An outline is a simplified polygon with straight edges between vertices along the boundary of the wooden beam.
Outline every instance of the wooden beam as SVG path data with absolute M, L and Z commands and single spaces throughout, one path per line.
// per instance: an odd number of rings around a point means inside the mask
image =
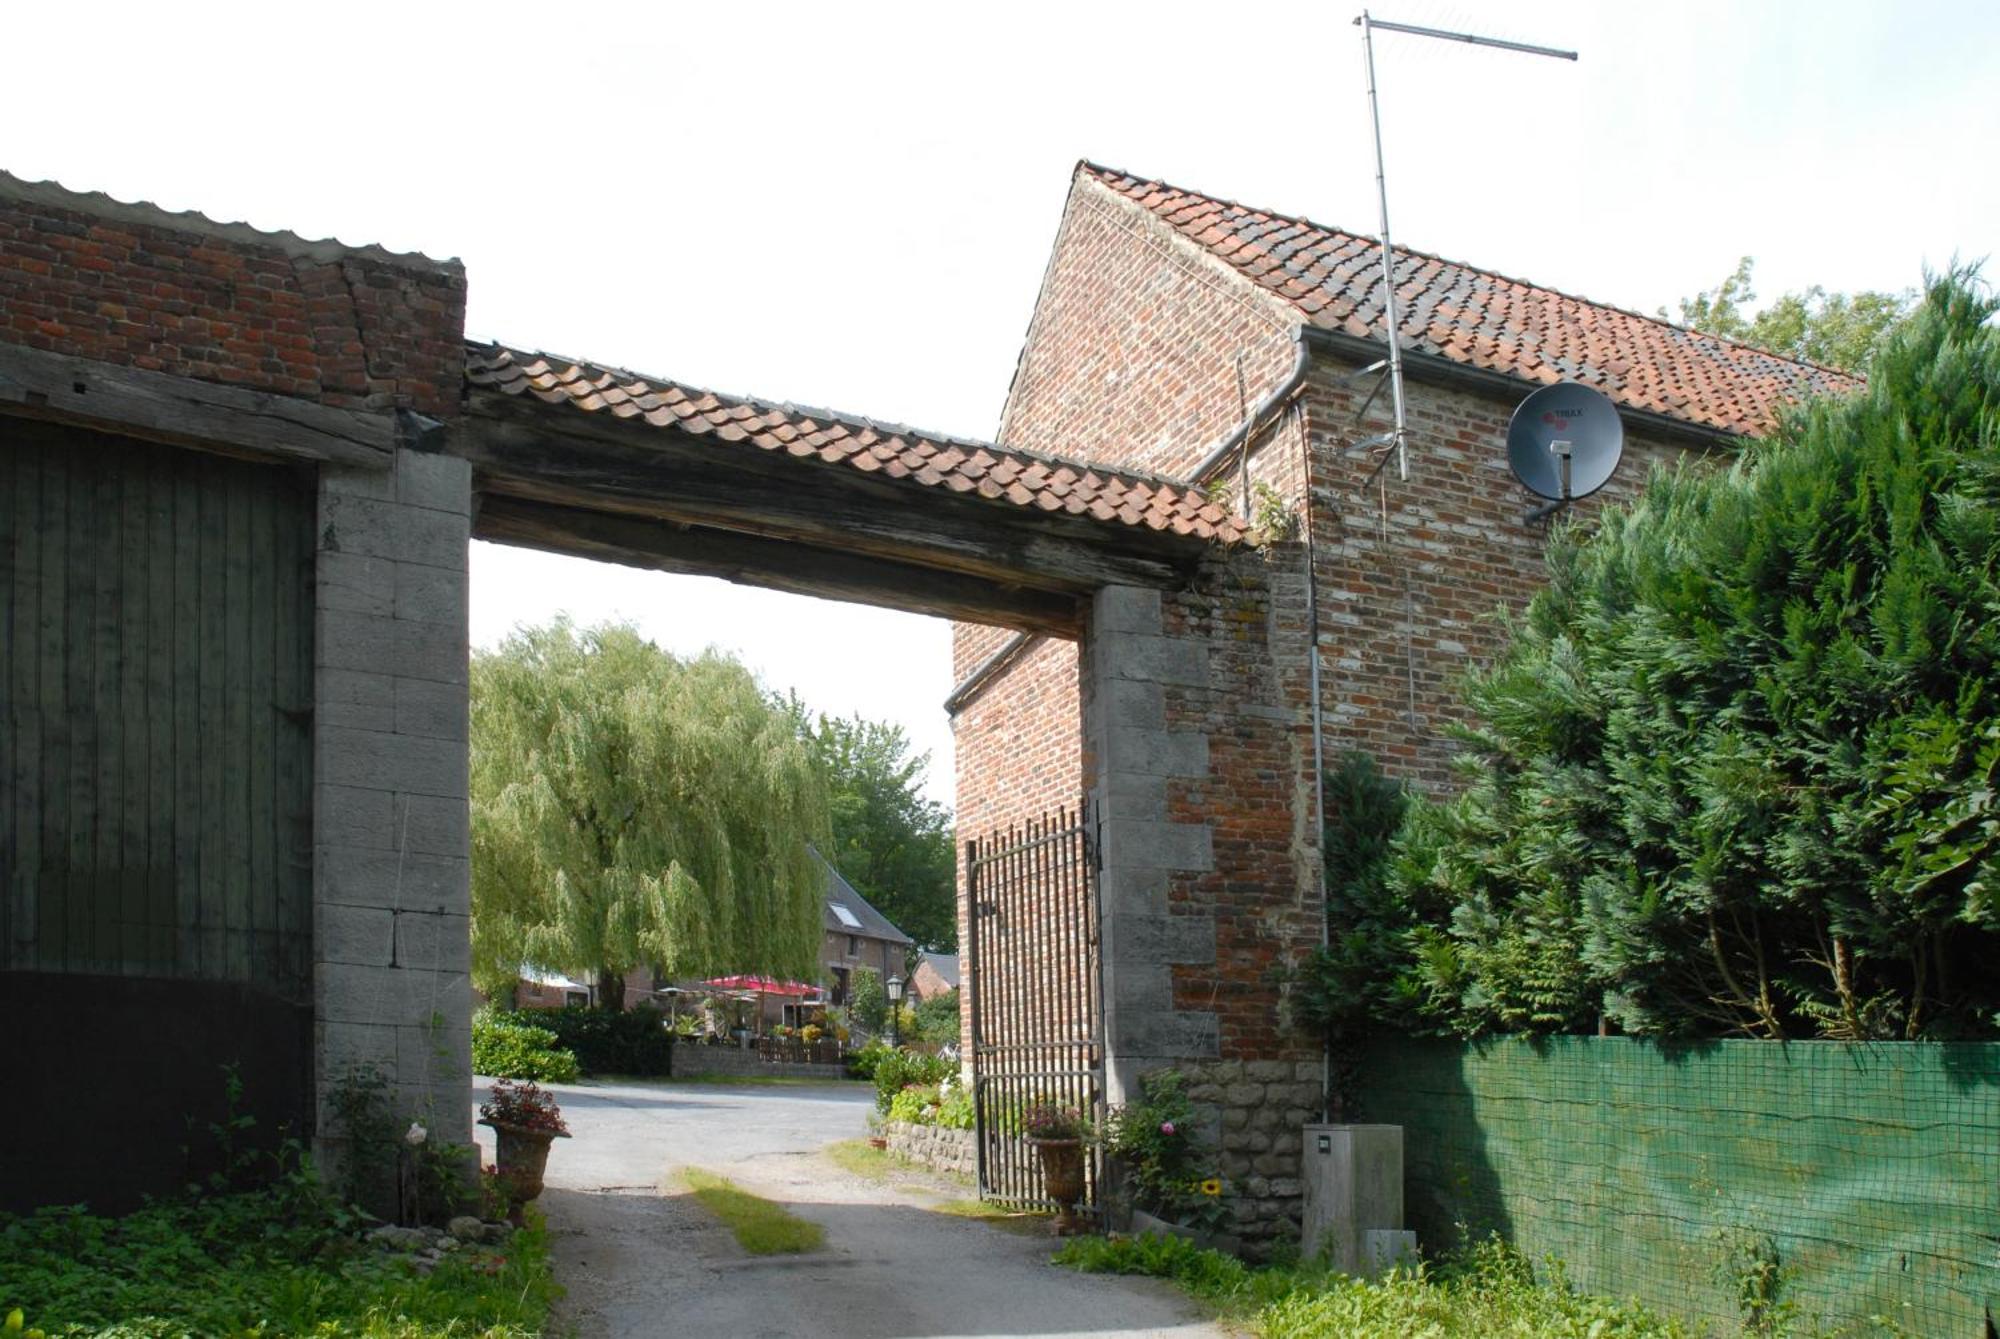
M 1081 632 L 1077 597 L 1012 587 L 973 577 L 802 544 L 662 521 L 556 506 L 501 494 L 485 494 L 472 531 L 475 538 L 676 573 L 718 577 L 738 583 L 1075 639 Z
M 187 446 L 225 447 L 254 455 L 386 469 L 392 461 L 396 430 L 392 416 L 331 407 L 301 399 L 0 343 L 0 412 L 109 430 L 123 435 Z
M 1041 589 L 1081 595 L 1108 583 L 1167 588 L 1183 585 L 1206 547 L 1197 540 L 961 494 L 836 465 L 614 420 L 495 393 L 475 392 L 447 450 L 471 461 L 479 488 L 585 509 L 615 511 L 787 540 Z

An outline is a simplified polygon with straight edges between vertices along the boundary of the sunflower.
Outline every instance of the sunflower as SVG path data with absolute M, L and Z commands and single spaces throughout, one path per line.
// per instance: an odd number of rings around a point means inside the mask
M 1199 1182 L 1197 1188 L 1202 1195 L 1213 1198 L 1221 1195 L 1223 1187 L 1220 1178 L 1210 1177 Z

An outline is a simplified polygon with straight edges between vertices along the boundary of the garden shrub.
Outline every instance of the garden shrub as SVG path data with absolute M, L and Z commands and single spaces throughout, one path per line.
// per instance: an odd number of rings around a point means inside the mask
M 957 1074 L 957 1063 L 941 1057 L 903 1050 L 888 1050 L 874 1061 L 872 1072 L 877 1091 L 876 1103 L 878 1111 L 886 1115 L 896 1094 L 909 1085 L 936 1085 Z
M 957 1130 L 971 1130 L 974 1125 L 974 1110 L 971 1095 L 958 1081 L 955 1073 L 938 1082 L 907 1085 L 892 1096 L 884 1113 L 889 1121 Z
M 1198 1117 L 1181 1073 L 1162 1069 L 1141 1077 L 1139 1097 L 1107 1112 L 1100 1137 L 1106 1152 L 1123 1166 L 1129 1179 L 1134 1205 L 1165 1220 L 1206 1231 L 1218 1231 L 1224 1226 L 1229 1213 L 1222 1197 L 1226 1186 L 1217 1170 L 1215 1152 L 1198 1131 Z
M 526 1021 L 522 1014 L 483 1009 L 475 1013 L 472 1022 L 472 1063 L 475 1073 L 500 1078 L 562 1083 L 573 1082 L 581 1075 L 578 1059 L 571 1051 L 559 1047 L 556 1032 Z
M 1991 298 L 1971 274 L 1930 281 L 1925 302 L 1879 349 L 1862 393 L 1801 406 L 1727 470 L 1657 469 L 1634 504 L 1605 509 L 1595 530 L 1559 527 L 1548 547 L 1549 584 L 1512 623 L 1509 650 L 1468 681 L 1463 794 L 1446 804 L 1408 801 L 1391 849 L 1329 848 L 1334 935 L 1298 990 L 1297 1010 L 1336 1034 L 1362 1013 L 1377 1021 L 1457 1034 L 1594 1030 L 1600 1017 L 1628 1033 L 1850 1038 L 1991 1037 L 2000 1025 L 2000 823 L 2000 339 Z
M 956 1044 L 960 1038 L 960 992 L 955 987 L 920 1001 L 913 1010 L 911 1035 L 920 1041 L 937 1046 Z
M 846 1064 L 848 1076 L 856 1079 L 873 1081 L 876 1068 L 884 1057 L 897 1052 L 878 1038 L 848 1053 Z
M 534 1012 L 534 1023 L 553 1032 L 559 1044 L 573 1053 L 584 1075 L 665 1076 L 671 1073 L 673 1039 L 662 1011 L 648 1004 L 621 1011 L 579 1007 Z

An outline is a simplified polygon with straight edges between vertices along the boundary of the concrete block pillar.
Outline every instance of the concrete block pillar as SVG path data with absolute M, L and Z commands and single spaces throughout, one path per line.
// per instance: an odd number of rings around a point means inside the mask
M 1175 781 L 1200 781 L 1209 771 L 1209 738 L 1199 723 L 1170 720 L 1168 699 L 1177 689 L 1207 690 L 1209 649 L 1204 641 L 1166 636 L 1159 591 L 1109 586 L 1096 593 L 1081 656 L 1087 783 L 1099 819 L 1107 1094 L 1114 1105 L 1136 1095 L 1139 1076 L 1153 1069 L 1215 1059 L 1219 1054 L 1218 1020 L 1212 1011 L 1180 1007 L 1174 998 L 1173 967 L 1215 963 L 1216 929 L 1213 914 L 1169 905 L 1175 879 L 1210 870 L 1214 860 L 1211 825 L 1205 818 L 1174 815 L 1169 794 Z
M 471 492 L 469 465 L 451 457 L 402 449 L 387 470 L 323 466 L 318 496 L 314 825 L 315 1073 L 320 1151 L 337 1163 L 341 1149 L 328 1098 L 347 1075 L 365 1065 L 389 1079 L 399 1121 L 423 1120 L 435 1139 L 470 1144 L 467 554 Z

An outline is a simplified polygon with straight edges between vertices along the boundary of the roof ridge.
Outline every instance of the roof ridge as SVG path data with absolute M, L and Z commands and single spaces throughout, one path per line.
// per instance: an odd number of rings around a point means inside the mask
M 721 401 L 805 418 L 826 419 L 866 427 L 886 435 L 909 436 L 946 446 L 997 453 L 1181 491 L 1201 491 L 1199 485 L 1181 478 L 1018 446 L 943 433 L 829 408 L 777 400 L 701 386 L 598 361 L 540 349 L 528 350 L 496 340 L 466 339 L 467 346 L 504 352 L 519 358 L 538 358 L 656 385 L 669 385 L 686 392 L 710 395 Z
M 463 273 L 463 261 L 456 257 L 436 258 L 420 251 L 396 252 L 376 243 L 350 244 L 336 237 L 312 239 L 288 229 L 266 230 L 244 220 L 220 220 L 194 209 L 173 210 L 148 200 L 121 200 L 102 190 L 79 191 L 52 179 L 31 180 L 0 169 L 0 197 L 27 200 L 123 220 L 134 224 L 201 233 L 219 233 L 233 240 L 251 242 L 325 258 L 364 258 L 409 266 L 415 263 Z M 138 214 L 151 215 L 150 219 L 131 217 Z
M 1783 363 L 1859 381 L 1854 372 L 1778 353 L 1745 342 L 1684 326 L 1663 317 L 1592 298 L 1523 277 L 1397 243 L 1396 251 L 1399 257 L 1416 257 L 1455 267 L 1601 310 L 1632 317 L 1691 338 L 1710 340 Z M 1245 203 L 1086 159 L 1079 159 L 1078 171 L 1088 171 L 1094 178 L 1122 177 L 1195 197 L 1230 208 L 1247 211 L 1330 234 L 1349 237 L 1379 249 L 1379 238 L 1299 215 Z

